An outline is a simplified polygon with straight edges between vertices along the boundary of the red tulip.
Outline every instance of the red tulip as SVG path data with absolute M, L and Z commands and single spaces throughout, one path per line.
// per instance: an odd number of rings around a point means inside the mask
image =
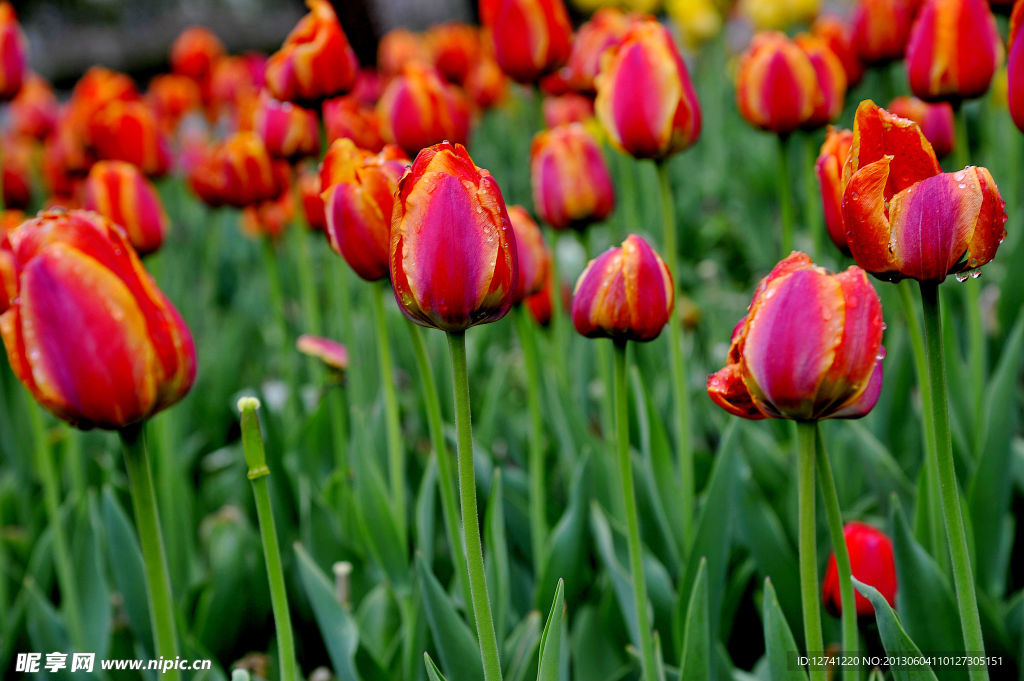
M 542 110 L 546 126 L 550 128 L 577 122 L 584 123 L 594 117 L 594 104 L 592 98 L 572 92 L 561 95 L 544 97 L 542 104 Z
M 513 297 L 514 303 L 518 303 L 540 291 L 544 286 L 550 266 L 551 254 L 544 240 L 539 226 L 522 206 L 514 205 L 507 208 L 515 236 L 518 265 L 518 283 Z
M 815 20 L 812 26 L 812 34 L 823 40 L 836 55 L 842 64 L 847 78 L 847 84 L 850 89 L 860 83 L 864 72 L 864 66 L 853 44 L 851 31 L 847 23 L 833 16 L 823 15 Z
M 869 525 L 852 521 L 844 526 L 844 535 L 851 565 L 851 571 L 854 578 L 878 590 L 891 607 L 895 607 L 895 598 L 897 590 L 897 577 L 892 543 L 888 536 L 879 530 Z M 842 609 L 836 560 L 834 551 L 830 556 L 823 579 L 822 595 L 824 604 L 827 610 L 836 617 L 841 615 Z M 874 609 L 871 603 L 863 596 L 855 591 L 855 608 L 858 616 L 874 616 Z
M 132 245 L 141 256 L 156 251 L 161 246 L 167 229 L 168 219 L 159 196 L 155 189 L 136 167 L 128 163 L 117 161 L 100 161 L 94 165 L 85 181 L 85 190 L 84 208 L 97 212 L 124 229 Z
M 931 104 L 915 97 L 904 97 L 896 97 L 888 106 L 888 110 L 895 115 L 912 120 L 918 124 L 925 136 L 932 145 L 937 157 L 942 158 L 951 154 L 955 146 L 955 135 L 954 112 L 951 104 L 947 102 L 942 102 Z
M 385 143 L 382 134 L 380 117 L 376 109 L 361 102 L 352 95 L 326 100 L 322 108 L 323 120 L 329 142 L 348 137 L 360 148 L 375 152 L 381 151 Z
M 189 183 L 194 192 L 205 202 L 214 207 L 222 205 L 241 207 L 277 198 L 283 189 L 270 157 L 261 139 L 253 132 L 240 132 L 205 153 L 188 174 Z
M 573 42 L 567 65 L 563 70 L 567 84 L 572 90 L 582 93 L 591 94 L 595 93 L 595 79 L 600 71 L 602 56 L 607 49 L 618 44 L 630 26 L 638 18 L 613 7 L 602 7 L 588 21 L 581 25 Z
M 574 328 L 582 335 L 593 338 L 611 338 L 617 341 L 650 341 L 658 337 L 666 324 L 670 322 L 674 303 L 674 286 L 672 277 L 661 258 L 642 237 L 632 234 L 619 247 L 609 249 L 589 263 L 576 283 L 571 309 Z
M 818 109 L 823 97 L 815 68 L 807 54 L 794 42 L 780 32 L 763 32 L 756 35 L 751 45 L 741 58 L 737 78 L 737 100 L 740 113 L 751 125 L 782 135 L 791 133 L 809 122 Z
M 385 139 L 401 147 L 411 156 L 421 149 L 443 141 L 461 143 L 466 141 L 469 133 L 469 115 L 468 104 L 462 94 L 453 86 L 443 81 L 435 70 L 422 64 L 413 62 L 406 65 L 399 76 L 395 77 L 386 88 L 378 104 L 378 110 Z
M 433 65 L 442 76 L 449 81 L 461 85 L 465 82 L 472 68 L 483 57 L 483 49 L 480 32 L 477 27 L 454 21 L 432 26 L 423 36 L 426 48 L 431 55 Z
M 569 56 L 572 38 L 572 28 L 562 0 L 480 0 L 480 14 L 482 23 L 492 37 L 498 64 L 513 79 L 522 83 L 533 83 L 542 76 L 562 66 Z
M 978 97 L 987 92 L 1000 58 L 1001 44 L 994 19 L 985 0 L 927 0 L 920 10 L 913 26 L 906 49 L 906 67 L 911 89 L 915 95 L 927 101 L 956 101 Z
M 970 166 L 956 173 L 942 173 L 932 148 L 916 124 L 881 109 L 869 100 L 861 103 L 856 115 L 850 156 L 844 171 L 845 188 L 843 203 L 844 220 L 851 254 L 860 266 L 880 278 L 893 281 L 908 277 L 923 281 L 941 282 L 949 273 L 958 274 L 978 268 L 991 260 L 1005 235 L 1006 213 L 998 189 L 987 168 Z
M 333 372 L 343 372 L 347 370 L 349 365 L 349 354 L 346 346 L 331 339 L 307 334 L 302 334 L 296 341 L 296 347 L 301 353 L 319 360 Z
M 498 105 L 503 101 L 508 90 L 508 81 L 504 73 L 493 57 L 481 57 L 470 70 L 464 82 L 464 88 L 469 98 L 481 109 L 489 109 Z
M 243 102 L 255 99 L 261 86 L 262 76 L 261 69 L 246 56 L 232 56 L 219 59 L 215 62 L 208 86 L 203 93 L 203 99 L 207 109 L 207 115 L 210 120 L 215 120 L 224 113 L 236 115 Z
M 23 209 L 28 206 L 32 198 L 33 174 L 33 162 L 35 154 L 34 143 L 31 138 L 6 135 L 0 142 L 2 153 L 0 153 L 0 181 L 2 181 L 2 196 L 5 208 Z
M 524 303 L 536 323 L 543 327 L 549 326 L 553 312 L 552 296 L 556 285 L 554 268 L 549 266 L 541 290 L 525 298 Z M 562 290 L 563 310 L 571 307 L 571 291 L 566 287 L 558 287 Z
M 859 0 L 852 18 L 852 39 L 854 47 L 862 62 L 871 66 L 880 65 L 903 58 L 917 7 L 917 0 Z
M 114 101 L 100 110 L 89 123 L 89 138 L 100 159 L 124 161 L 135 165 L 143 172 L 152 177 L 163 176 L 170 168 L 171 159 L 169 144 L 151 108 L 142 102 L 130 102 Z
M 825 41 L 809 34 L 802 34 L 795 37 L 795 42 L 806 54 L 816 73 L 819 94 L 813 111 L 802 127 L 806 129 L 816 129 L 834 121 L 842 112 L 847 85 L 846 75 L 840 60 Z
M 145 419 L 180 400 L 189 391 L 195 376 L 195 351 L 189 330 L 175 309 L 156 286 L 120 229 L 96 213 L 53 211 L 24 223 L 9 235 L 18 278 L 17 293 L 8 310 L 0 316 L 0 330 L 13 371 L 39 402 L 59 417 L 79 427 L 119 429 Z
M 397 28 L 389 31 L 379 40 L 377 52 L 377 65 L 383 77 L 389 79 L 400 74 L 406 64 L 414 62 L 426 65 L 433 65 L 433 60 L 428 47 L 423 37 L 406 29 Z
M 423 150 L 400 181 L 392 219 L 390 242 L 390 274 L 397 301 L 404 314 L 417 323 L 450 332 L 460 332 L 474 325 L 498 320 L 506 314 L 512 305 L 518 277 L 517 253 L 514 232 L 498 185 L 488 171 L 476 167 L 463 146 L 443 143 Z
M 173 133 L 184 116 L 189 113 L 200 109 L 202 103 L 201 92 L 196 82 L 186 76 L 174 74 L 161 74 L 151 79 L 145 98 L 147 103 L 154 112 L 162 130 L 166 133 Z
M 208 29 L 202 26 L 193 26 L 186 29 L 177 37 L 172 45 L 170 59 L 172 69 L 174 73 L 185 76 L 196 81 L 203 81 L 211 74 L 214 63 L 225 54 L 224 46 L 216 36 Z
M 18 22 L 14 9 L 8 1 L 0 2 L 0 101 L 10 100 L 18 94 L 24 81 L 28 75 L 27 60 L 27 42 Z
M 320 148 L 319 126 L 315 112 L 301 107 L 289 102 L 280 102 L 267 96 L 262 96 L 255 113 L 254 129 L 263 140 L 268 152 L 274 157 L 293 161 L 305 157 L 318 155 Z
M 297 182 L 297 188 L 308 228 L 313 231 L 325 231 L 326 223 L 324 205 L 321 195 L 321 186 L 319 173 L 306 167 L 300 171 Z
M 1018 0 L 1013 9 L 1010 22 L 1010 36 L 1007 65 L 1008 89 L 1008 102 L 1011 115 L 1018 128 L 1024 132 L 1024 27 L 1024 0 Z
M 873 408 L 881 392 L 883 348 L 881 344 L 884 327 L 881 304 L 864 271 L 855 266 L 837 275 L 815 266 L 807 255 L 796 251 L 781 262 L 760 282 L 746 315 L 734 328 L 726 367 L 708 377 L 707 388 L 711 400 L 730 413 L 747 419 L 784 418 L 805 421 L 832 418 L 861 418 Z
M 9 233 L 24 221 L 25 217 L 20 210 L 5 210 L 0 216 L 0 315 L 8 310 L 12 299 L 17 295 L 17 275 L 13 251 L 9 239 Z
M 325 0 L 305 0 L 310 13 L 303 17 L 289 34 L 281 48 L 271 56 L 266 65 L 266 86 L 272 96 L 279 100 L 314 103 L 349 91 L 355 83 L 358 67 L 357 59 L 330 3 Z
M 30 73 L 25 80 L 20 92 L 10 103 L 11 130 L 15 135 L 32 137 L 38 140 L 44 140 L 52 133 L 56 125 L 59 112 L 58 102 L 49 84 L 40 76 Z
M 538 215 L 555 229 L 560 230 L 569 228 L 582 229 L 591 223 L 601 221 L 613 211 L 615 199 L 613 184 L 600 147 L 582 124 L 574 123 L 536 133 L 531 146 L 530 165 L 534 203 Z
M 826 226 L 830 237 L 835 245 L 845 254 L 850 254 L 846 238 L 846 233 L 842 210 L 843 185 L 842 180 L 844 166 L 849 153 L 853 138 L 852 130 L 836 130 L 830 126 L 816 163 L 816 172 L 820 185 Z

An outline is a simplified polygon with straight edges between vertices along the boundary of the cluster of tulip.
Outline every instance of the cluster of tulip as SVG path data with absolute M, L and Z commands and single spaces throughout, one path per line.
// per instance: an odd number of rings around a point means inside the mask
M 5 211 L 0 222 L 0 332 L 13 374 L 43 408 L 77 428 L 115 430 L 121 436 L 141 553 L 154 654 L 173 660 L 184 648 L 144 431 L 145 422 L 187 396 L 197 376 L 197 352 L 187 323 L 144 266 L 174 231 L 164 203 L 191 201 L 169 183 L 180 180 L 207 209 L 238 208 L 242 231 L 261 243 L 273 323 L 268 347 L 288 357 L 295 324 L 282 271 L 286 228 L 304 217 L 296 268 L 302 312 L 298 351 L 322 360 L 339 386 L 350 364 L 350 348 L 327 337 L 325 298 L 345 328 L 355 325 L 348 290 L 322 295 L 307 240 L 319 239 L 368 284 L 382 405 L 386 475 L 367 467 L 377 451 L 351 452 L 345 420 L 357 411 L 335 390 L 327 407 L 335 479 L 377 574 L 385 575 L 401 635 L 401 678 L 423 676 L 408 665 L 426 644 L 423 607 L 449 678 L 524 678 L 526 633 L 507 634 L 510 581 L 518 579 L 553 600 L 547 626 L 533 635 L 538 679 L 564 679 L 565 578 L 583 546 L 588 510 L 574 487 L 565 520 L 551 530 L 553 449 L 543 407 L 562 412 L 572 396 L 565 366 L 582 341 L 565 334 L 569 320 L 580 336 L 600 340 L 585 350 L 601 380 L 602 418 L 556 435 L 565 448 L 607 448 L 614 482 L 591 507 L 591 525 L 637 659 L 625 659 L 644 681 L 665 679 L 665 649 L 679 649 L 681 678 L 726 678 L 716 642 L 730 552 L 712 528 L 739 494 L 732 430 L 710 436 L 691 399 L 693 373 L 680 313 L 691 278 L 678 243 L 677 198 L 670 163 L 699 140 L 705 120 L 691 74 L 669 26 L 646 14 L 603 6 L 574 30 L 562 0 L 479 0 L 482 28 L 452 21 L 418 34 L 399 28 L 381 38 L 375 69 L 361 66 L 329 1 L 307 0 L 308 11 L 273 55 L 230 55 L 209 29 L 190 27 L 172 45 L 170 69 L 141 93 L 129 76 L 100 67 L 88 69 L 61 105 L 44 79 L 27 71 L 26 44 L 9 3 L 0 3 L 0 100 L 10 101 L 0 158 Z M 782 258 L 760 282 L 729 341 L 724 368 L 705 377 L 709 402 L 741 419 L 795 421 L 798 584 L 803 650 L 811 659 L 827 651 L 820 610 L 841 616 L 841 650 L 850 657 L 863 648 L 861 630 L 872 615 L 888 654 L 913 653 L 897 604 L 897 570 L 947 564 L 955 590 L 955 646 L 980 659 L 985 653 L 975 553 L 959 490 L 945 373 L 960 359 L 944 353 L 955 333 L 941 312 L 940 284 L 953 274 L 965 287 L 975 448 L 983 447 L 987 342 L 977 276 L 1006 237 L 1007 207 L 989 169 L 971 165 L 964 104 L 987 93 L 1004 54 L 997 23 L 986 0 L 859 0 L 849 21 L 817 14 L 816 2 L 740 3 L 738 10 L 761 27 L 736 63 L 735 98 L 742 119 L 777 136 Z M 920 529 L 930 553 L 905 541 L 898 503 L 893 513 L 895 542 L 870 524 L 845 522 L 821 420 L 865 418 L 883 399 L 883 300 L 869 277 L 898 287 L 921 400 Z M 467 330 L 512 316 L 524 367 L 529 422 L 523 461 L 526 526 L 521 544 L 534 577 L 510 575 L 499 475 L 490 486 L 483 538 L 477 497 L 479 463 L 471 421 Z M 275 623 L 278 673 L 287 681 L 301 676 L 268 476 L 281 457 L 264 453 L 254 399 L 242 399 L 241 440 L 255 497 Z M 90 640 L 59 506 L 60 482 L 38 410 L 30 408 L 69 643 L 80 649 Z M 387 303 L 392 298 L 406 319 L 432 456 L 414 510 L 409 507 L 410 409 L 403 419 Z M 506 203 L 505 174 L 476 166 L 469 133 L 488 115 L 507 116 L 533 136 L 499 145 L 528 147 L 533 208 Z M 379 656 L 374 674 L 357 673 L 355 622 L 345 608 L 323 602 L 322 576 L 300 547 L 299 570 L 339 678 L 387 678 Z M 797 644 L 768 579 L 761 594 L 770 678 L 792 677 Z M 607 227 L 620 203 L 636 212 L 647 162 L 654 166 L 662 223 L 660 240 Z M 1017 0 L 1008 23 L 1008 114 L 1024 131 L 1024 0 Z M 456 457 L 449 452 L 439 388 L 421 326 L 445 332 L 450 357 Z M 293 431 L 283 446 L 311 453 L 302 422 L 317 417 L 298 400 L 300 371 L 284 360 L 287 396 L 276 427 Z M 710 39 L 722 17 L 712 0 L 667 6 L 693 44 Z M 622 245 L 591 255 L 568 299 L 563 289 L 575 242 L 611 231 Z M 450 598 L 431 567 L 435 485 L 453 573 Z M 856 106 L 851 129 L 832 128 L 873 68 L 887 93 L 887 109 L 866 98 Z M 668 356 L 668 389 L 642 394 L 652 361 L 633 345 L 659 340 Z M 802 141 L 806 231 L 796 230 L 791 141 Z M 819 581 L 817 502 L 819 484 L 833 553 Z M 698 468 L 704 442 L 722 440 L 701 504 Z M 202 233 L 204 277 L 218 274 L 217 234 Z M 604 508 L 621 520 L 629 563 L 621 566 Z M 856 264 L 834 275 L 793 246 L 799 241 L 820 262 L 850 257 Z M 631 455 L 631 398 L 639 424 L 643 462 Z M 576 457 L 574 480 L 589 476 L 586 455 L 558 452 L 559 465 Z M 771 556 L 737 571 L 781 575 Z M 673 593 L 674 641 L 665 628 L 664 593 Z M 900 58 L 912 96 L 896 96 Z M 908 280 L 919 282 L 923 316 L 915 310 Z M 784 534 L 767 519 L 746 533 Z M 425 672 L 434 681 L 445 678 L 427 654 Z M 780 28 L 803 22 L 810 29 L 791 38 Z M 522 110 L 538 101 L 544 127 Z M 955 153 L 956 170 L 944 173 L 939 160 Z M 825 665 L 810 664 L 811 680 L 826 679 Z M 406 584 L 410 561 L 416 563 L 416 592 Z M 548 384 L 542 354 L 562 388 Z M 986 678 L 985 664 L 973 664 L 971 678 Z M 747 584 L 729 586 L 738 601 Z M 609 164 L 603 143 L 619 153 Z M 606 632 L 586 640 L 618 641 Z M 19 211 L 42 205 L 34 219 Z

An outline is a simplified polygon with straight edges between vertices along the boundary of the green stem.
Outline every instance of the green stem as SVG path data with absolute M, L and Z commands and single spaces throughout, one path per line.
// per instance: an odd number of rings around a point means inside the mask
M 695 489 L 692 439 L 689 397 L 685 378 L 686 372 L 682 349 L 683 344 L 682 329 L 677 317 L 673 315 L 668 324 L 669 353 L 675 409 L 674 415 L 677 426 L 677 454 L 679 473 L 679 490 L 683 512 L 681 525 L 683 534 L 680 550 L 685 553 L 691 538 Z M 667 266 L 674 279 L 674 295 L 679 287 L 678 254 L 674 203 L 667 162 L 661 161 L 657 165 L 662 205 L 663 229 L 663 255 Z
M 241 412 L 241 430 L 243 447 L 248 469 L 248 475 L 254 494 L 270 590 L 273 613 L 278 640 L 279 666 L 282 681 L 295 681 L 297 668 L 293 633 L 284 578 L 267 477 L 270 473 L 267 463 L 256 410 L 260 402 L 254 398 L 241 398 L 238 405 Z
M 474 465 L 470 402 L 464 332 L 449 332 L 448 336 L 453 372 L 453 382 L 458 450 L 458 476 L 467 567 L 466 581 L 469 583 L 478 639 L 483 665 L 485 681 L 501 681 L 502 677 L 498 647 L 487 588 L 479 526 Z
M 282 283 L 281 282 L 280 268 L 274 243 L 268 236 L 262 239 L 262 250 L 268 284 L 268 290 L 271 306 L 279 329 L 280 337 L 278 341 L 279 349 L 284 348 L 288 339 L 288 329 Z
M 44 424 L 42 408 L 35 404 L 28 405 L 29 416 L 35 444 L 36 463 L 43 488 L 45 510 L 49 526 L 52 530 L 55 565 L 62 598 L 62 604 L 67 614 L 67 622 L 72 644 L 81 650 L 85 642 L 74 570 L 66 535 L 61 521 L 60 504 L 60 483 L 49 438 Z
M 854 592 L 851 579 L 852 569 L 848 549 L 846 545 L 839 500 L 830 463 L 819 423 L 815 423 L 816 445 L 816 463 L 820 471 L 819 480 L 829 527 L 830 535 L 836 560 L 841 605 L 842 655 L 852 657 L 857 655 L 858 643 L 857 617 Z M 859 665 L 857 665 L 843 666 L 845 680 L 853 681 L 861 677 Z
M 822 243 L 823 221 L 820 194 L 815 170 L 817 159 L 817 151 L 814 141 L 814 137 L 809 133 L 804 133 L 802 141 L 804 156 L 803 171 L 804 187 L 805 221 L 811 240 L 811 257 L 816 261 L 822 257 Z
M 394 380 L 389 334 L 382 298 L 391 294 L 387 281 L 383 280 L 371 296 L 379 352 L 380 374 L 384 392 L 390 490 L 391 500 L 399 520 L 399 527 L 403 541 L 406 536 L 407 509 L 405 486 L 405 462 L 401 434 L 399 412 Z
M 343 392 L 343 387 L 339 384 L 328 387 L 327 397 L 332 437 L 334 447 L 335 467 L 336 471 L 346 478 L 349 473 L 347 415 L 347 407 Z
M 522 306 L 514 312 L 514 319 L 523 353 L 527 379 L 527 396 L 530 420 L 530 430 L 528 450 L 529 496 L 529 517 L 535 574 L 540 575 L 547 538 L 545 462 L 544 435 L 541 406 L 541 393 L 538 356 L 534 335 L 534 328 L 527 309 Z
M 817 563 L 815 501 L 815 422 L 796 422 L 797 430 L 799 542 L 799 568 L 806 651 L 809 657 L 824 655 L 824 649 L 820 614 Z M 826 677 L 824 665 L 810 665 L 810 681 L 824 681 Z
M 781 241 L 782 257 L 786 257 L 792 252 L 794 243 L 794 226 L 793 203 L 788 146 L 789 135 L 778 135 L 778 175 L 777 180 L 779 188 L 781 207 Z
M 312 235 L 303 226 L 303 222 L 300 218 L 292 226 L 292 237 L 295 242 L 297 253 L 299 286 L 304 318 L 309 332 L 316 335 L 322 334 L 322 323 L 320 313 L 320 307 L 314 275 L 315 270 L 309 244 Z
M 420 327 L 406 318 L 407 326 L 412 344 L 427 416 L 430 438 L 437 462 L 442 508 L 447 536 L 457 580 L 461 586 L 466 607 L 472 621 L 473 615 L 470 607 L 472 602 L 469 582 L 465 577 L 467 570 L 466 556 L 459 527 L 458 508 L 451 454 L 444 437 L 442 413 L 440 399 Z
M 949 425 L 940 305 L 937 282 L 920 282 L 932 395 L 933 421 L 942 507 L 965 646 L 965 652 L 970 655 L 984 656 L 984 644 L 970 558 L 955 471 Z M 989 679 L 985 666 L 971 666 L 968 673 L 972 680 Z
M 158 513 L 144 431 L 144 426 L 141 422 L 118 431 L 122 441 L 136 526 L 144 563 L 151 624 L 154 633 L 156 654 L 166 659 L 175 659 L 179 652 L 173 602 L 162 533 Z M 179 671 L 171 669 L 166 675 L 175 681 L 181 678 Z
M 627 346 L 625 342 L 615 342 L 614 391 L 615 397 L 617 440 L 617 456 L 624 500 L 631 576 L 632 577 L 637 628 L 640 641 L 643 681 L 655 681 L 658 667 L 655 659 L 653 637 L 648 616 L 647 598 L 638 515 L 629 449 L 629 427 L 627 385 Z

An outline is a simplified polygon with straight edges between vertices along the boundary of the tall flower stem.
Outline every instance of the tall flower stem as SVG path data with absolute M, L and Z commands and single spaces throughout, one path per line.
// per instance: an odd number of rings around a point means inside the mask
M 820 426 L 815 422 L 816 448 L 816 463 L 820 473 L 818 477 L 823 498 L 836 562 L 841 604 L 841 631 L 843 656 L 857 656 L 858 644 L 857 618 L 854 593 L 851 579 L 852 569 L 844 532 L 839 501 L 832 471 Z M 856 665 L 843 666 L 844 678 L 848 681 L 854 681 L 860 678 L 860 667 Z
M 297 253 L 297 270 L 304 321 L 310 333 L 319 335 L 323 333 L 316 283 L 314 276 L 316 269 L 313 264 L 313 260 L 310 247 L 311 234 L 304 228 L 301 220 L 297 220 L 292 226 L 292 237 Z
M 693 501 L 695 492 L 693 454 L 689 398 L 685 379 L 686 371 L 682 354 L 682 329 L 677 317 L 673 314 L 668 323 L 669 355 L 675 406 L 675 418 L 677 425 L 677 453 L 679 472 L 679 490 L 683 512 L 682 522 L 683 544 L 680 549 L 685 551 L 690 540 L 693 520 Z M 673 278 L 673 286 L 678 291 L 678 254 L 675 217 L 675 205 L 666 161 L 660 161 L 657 165 L 662 205 L 663 231 L 663 252 L 667 266 Z
M 254 494 L 271 596 L 272 608 L 278 640 L 279 666 L 282 681 L 296 681 L 296 662 L 294 641 L 280 553 L 267 478 L 271 472 L 266 463 L 265 453 L 256 410 L 260 402 L 254 397 L 239 399 L 238 406 L 241 413 L 241 430 L 243 447 L 248 469 L 248 475 Z
M 487 589 L 479 525 L 474 464 L 469 390 L 464 332 L 449 332 L 448 337 L 452 366 L 458 452 L 458 476 L 467 568 L 466 580 L 469 584 L 478 640 L 482 658 L 485 681 L 501 681 L 502 677 L 498 647 Z
M 955 472 L 949 423 L 940 305 L 937 282 L 920 282 L 932 398 L 933 420 L 937 458 L 937 468 L 943 513 L 953 570 L 954 581 L 966 653 L 970 655 L 984 656 L 984 645 L 973 575 Z M 971 666 L 968 673 L 972 681 L 988 678 L 987 668 L 980 666 Z
M 798 486 L 798 507 L 799 525 L 798 536 L 799 570 L 806 650 L 809 658 L 823 654 L 824 648 L 820 614 L 817 563 L 815 497 L 815 474 L 816 422 L 796 422 L 797 432 Z M 812 665 L 809 670 L 811 681 L 825 681 L 826 677 L 824 665 Z
M 809 133 L 803 135 L 802 144 L 804 155 L 803 171 L 805 220 L 811 240 L 811 252 L 814 260 L 818 261 L 822 255 L 822 224 L 821 203 L 818 192 L 818 184 L 815 170 L 817 155 L 813 137 Z
M 268 291 L 270 298 L 270 302 L 281 336 L 280 341 L 281 347 L 287 346 L 288 337 L 288 328 L 285 309 L 285 302 L 281 280 L 280 268 L 274 242 L 268 237 L 263 237 L 262 242 L 262 250 L 268 285 Z
M 786 257 L 793 250 L 794 240 L 794 213 L 789 155 L 788 135 L 779 135 L 777 148 L 778 156 L 778 175 L 776 179 L 779 186 L 781 209 L 781 243 L 782 257 Z
M 151 624 L 154 633 L 156 654 L 166 659 L 174 659 L 179 653 L 173 601 L 162 532 L 159 518 L 143 424 L 139 423 L 122 429 L 119 433 L 122 441 L 137 532 L 144 563 Z M 170 669 L 164 676 L 174 681 L 178 681 L 181 677 L 179 670 Z
M 540 575 L 547 537 L 545 464 L 544 457 L 544 437 L 541 407 L 541 390 L 537 352 L 534 330 L 528 310 L 521 305 L 513 314 L 523 353 L 527 379 L 527 395 L 530 423 L 528 452 L 529 500 L 529 519 L 535 574 Z
M 437 461 L 440 491 L 446 531 L 457 581 L 460 583 L 468 612 L 472 613 L 470 606 L 472 601 L 469 583 L 467 579 L 467 561 L 459 528 L 458 505 L 455 486 L 455 476 L 452 466 L 452 457 L 444 436 L 441 406 L 434 375 L 431 367 L 420 327 L 410 320 L 405 319 L 412 344 L 428 421 L 429 434 Z
M 648 616 L 646 585 L 643 568 L 642 549 L 631 461 L 629 451 L 629 428 L 627 382 L 627 343 L 618 340 L 615 345 L 614 384 L 617 439 L 617 455 L 625 507 L 629 555 L 638 633 L 640 640 L 642 667 L 641 681 L 655 681 L 657 668 L 655 659 L 653 637 Z
M 403 541 L 406 536 L 407 509 L 405 485 L 405 462 L 402 442 L 397 398 L 395 388 L 389 334 L 383 303 L 383 298 L 390 295 L 387 280 L 382 280 L 371 296 L 379 354 L 380 374 L 384 392 L 389 476 L 391 499 L 399 519 L 399 527 Z

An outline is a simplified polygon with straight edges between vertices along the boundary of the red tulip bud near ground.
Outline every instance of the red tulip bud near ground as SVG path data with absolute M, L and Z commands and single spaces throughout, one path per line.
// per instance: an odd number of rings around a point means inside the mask
M 895 598 L 897 590 L 897 578 L 891 539 L 881 531 L 867 524 L 852 521 L 844 526 L 844 534 L 853 577 L 859 581 L 875 588 L 882 594 L 891 607 L 895 607 Z M 836 558 L 834 552 L 830 557 L 823 577 L 822 596 L 826 609 L 836 617 L 842 613 Z M 854 593 L 857 616 L 870 616 L 874 614 L 874 609 L 871 603 L 859 593 Z

